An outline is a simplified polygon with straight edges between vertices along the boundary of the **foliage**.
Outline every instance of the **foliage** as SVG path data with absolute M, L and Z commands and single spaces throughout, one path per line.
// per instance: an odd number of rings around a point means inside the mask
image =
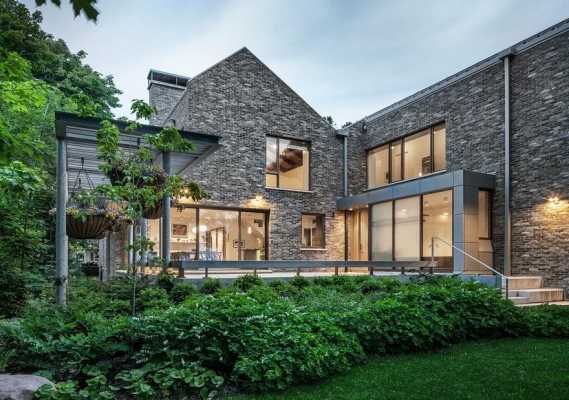
M 84 12 L 86 18 L 96 23 L 99 12 L 95 7 L 97 0 L 69 0 L 69 2 L 72 6 L 75 18 Z M 38 7 L 44 5 L 48 0 L 35 0 L 35 2 Z M 61 5 L 61 0 L 50 0 L 50 2 L 58 7 L 62 6 Z
M 137 280 L 138 314 L 131 317 L 129 300 L 132 288 L 131 278 L 117 279 L 105 284 L 94 281 L 76 281 L 67 311 L 37 300 L 28 305 L 21 320 L 0 322 L 0 365 L 8 372 L 35 372 L 60 382 L 56 390 L 42 391 L 42 398 L 63 399 L 104 393 L 112 398 L 180 398 L 193 395 L 204 398 L 220 392 L 223 383 L 252 391 L 282 389 L 297 383 L 311 381 L 345 370 L 371 356 L 438 349 L 463 340 L 519 336 L 568 337 L 569 314 L 566 309 L 551 306 L 532 310 L 518 309 L 492 289 L 476 283 L 447 278 L 405 284 L 369 277 L 334 277 L 316 280 L 314 284 L 278 282 L 265 285 L 253 277 L 244 277 L 230 287 L 220 290 L 220 281 L 209 279 L 199 295 L 193 286 L 178 282 L 167 290 L 146 280 Z
M 0 318 L 11 318 L 19 314 L 20 311 L 24 305 L 28 294 L 28 289 L 26 286 L 25 276 L 21 272 L 5 269 L 0 269 Z
M 219 279 L 213 278 L 205 278 L 203 281 L 202 285 L 200 288 L 200 293 L 205 294 L 214 294 L 219 291 L 222 287 L 221 282 Z
M 112 116 L 111 109 L 119 106 L 118 96 L 121 92 L 115 87 L 112 76 L 104 76 L 83 62 L 87 54 L 82 50 L 75 54 L 70 52 L 66 44 L 63 40 L 55 38 L 41 29 L 42 15 L 40 11 L 35 11 L 32 15 L 24 5 L 14 0 L 0 0 L 0 62 L 3 57 L 2 53 L 15 52 L 29 63 L 33 77 L 54 88 L 61 92 L 65 98 L 74 103 L 76 111 L 83 115 L 88 115 L 102 117 L 108 117 Z M 90 0 L 79 0 L 77 4 L 87 5 Z
M 252 288 L 256 286 L 260 286 L 264 285 L 263 280 L 257 276 L 251 274 L 247 274 L 238 278 L 233 282 L 233 286 L 239 290 L 245 292 L 249 291 Z

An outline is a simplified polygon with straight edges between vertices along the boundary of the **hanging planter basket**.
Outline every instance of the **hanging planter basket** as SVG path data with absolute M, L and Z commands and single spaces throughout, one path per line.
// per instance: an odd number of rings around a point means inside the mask
M 100 239 L 104 238 L 106 232 L 111 229 L 111 224 L 104 214 L 95 214 L 86 216 L 86 218 L 82 219 L 68 213 L 66 216 L 66 226 L 67 234 L 70 238 L 77 239 Z
M 163 202 L 159 200 L 154 206 L 145 208 L 143 212 L 143 216 L 146 220 L 147 219 L 153 220 L 162 218 L 163 214 Z

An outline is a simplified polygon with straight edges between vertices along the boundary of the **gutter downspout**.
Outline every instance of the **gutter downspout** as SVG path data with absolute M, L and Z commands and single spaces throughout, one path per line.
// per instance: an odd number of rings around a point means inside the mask
M 504 275 L 511 275 L 512 270 L 511 259 L 512 234 L 511 211 L 511 197 L 510 156 L 510 141 L 511 137 L 510 126 L 510 59 L 512 52 L 503 57 L 504 73 L 504 154 L 505 158 L 504 173 L 504 203 L 505 207 L 504 212 L 505 225 L 504 236 Z
M 344 197 L 348 197 L 348 137 L 347 135 L 343 137 L 343 162 L 344 166 L 343 171 L 343 191 Z

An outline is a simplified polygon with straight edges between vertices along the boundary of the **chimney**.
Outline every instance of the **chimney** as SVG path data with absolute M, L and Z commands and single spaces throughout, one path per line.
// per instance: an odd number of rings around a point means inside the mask
M 148 74 L 147 78 L 148 82 L 149 100 L 149 104 L 157 109 L 157 113 L 148 121 L 152 125 L 162 126 L 166 124 L 165 118 L 167 117 L 183 94 L 190 78 L 157 70 L 151 69 Z

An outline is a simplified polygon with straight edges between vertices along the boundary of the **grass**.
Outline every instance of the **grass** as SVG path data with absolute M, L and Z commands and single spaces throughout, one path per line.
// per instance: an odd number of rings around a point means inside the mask
M 404 355 L 372 359 L 366 364 L 352 369 L 343 375 L 309 385 L 298 386 L 280 393 L 232 396 L 230 400 L 319 400 L 332 399 L 337 400 L 402 399 L 517 399 L 569 399 L 569 340 L 537 339 L 506 339 L 457 345 L 439 352 Z

